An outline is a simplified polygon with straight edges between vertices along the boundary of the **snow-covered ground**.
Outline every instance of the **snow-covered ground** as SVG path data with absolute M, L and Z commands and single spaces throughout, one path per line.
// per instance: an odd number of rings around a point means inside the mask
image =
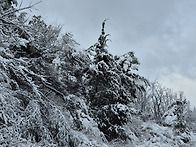
M 134 120 L 136 123 L 133 122 L 127 126 L 125 126 L 125 127 L 127 131 L 130 135 L 130 138 L 128 138 L 132 141 L 126 141 L 122 142 L 121 140 L 112 141 L 109 146 L 113 147 L 117 147 L 121 146 L 126 147 L 196 147 L 196 133 L 191 132 L 189 133 L 183 133 L 179 135 L 176 134 L 174 130 L 170 127 L 165 127 L 157 124 L 153 122 L 143 122 L 139 120 L 136 119 Z M 189 138 L 189 142 L 185 143 L 184 141 Z M 132 132 L 134 132 L 134 130 L 138 130 L 137 134 Z

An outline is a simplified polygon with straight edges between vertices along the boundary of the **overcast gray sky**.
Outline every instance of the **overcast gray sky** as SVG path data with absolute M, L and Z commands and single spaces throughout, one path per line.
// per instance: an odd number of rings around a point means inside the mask
M 63 31 L 71 32 L 76 40 L 81 44 L 80 48 L 87 48 L 96 42 L 101 30 L 101 24 L 103 20 L 107 18 L 109 19 L 106 23 L 105 29 L 106 33 L 111 34 L 110 39 L 113 41 L 108 43 L 109 47 L 108 48 L 111 53 L 118 55 L 124 54 L 129 51 L 134 51 L 141 64 L 139 68 L 139 74 L 144 76 L 152 81 L 157 80 L 165 86 L 173 89 L 177 91 L 180 90 L 184 91 L 187 98 L 191 101 L 192 105 L 196 105 L 196 57 L 195 59 L 196 51 L 196 0 L 112 0 L 44 0 L 35 7 L 39 10 L 35 10 L 30 14 L 42 15 L 45 21 L 51 24 L 60 24 L 64 25 Z M 23 0 L 23 6 L 28 6 L 31 2 L 34 3 L 39 0 Z

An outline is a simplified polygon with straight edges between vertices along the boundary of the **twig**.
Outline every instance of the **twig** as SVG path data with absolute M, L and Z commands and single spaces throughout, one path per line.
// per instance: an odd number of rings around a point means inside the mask
M 3 17 L 12 13 L 18 12 L 26 9 L 29 9 L 42 2 L 43 1 L 40 1 L 34 4 L 30 4 L 29 6 L 22 8 L 17 9 L 13 9 L 13 11 L 10 11 L 1 16 L 2 17 Z

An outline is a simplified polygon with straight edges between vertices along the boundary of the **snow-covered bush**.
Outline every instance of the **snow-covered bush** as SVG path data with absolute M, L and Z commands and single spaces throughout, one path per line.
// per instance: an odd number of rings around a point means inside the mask
M 116 139 L 116 138 L 120 138 L 124 140 L 126 140 L 127 139 L 126 132 L 122 126 L 128 122 L 131 119 L 128 107 L 125 105 L 121 104 L 117 103 L 119 104 L 113 104 L 104 106 L 98 110 L 95 110 L 95 114 L 97 117 L 98 126 L 100 130 L 104 133 L 106 138 L 109 140 Z
M 170 126 L 181 129 L 184 129 L 180 131 L 184 132 L 185 126 L 185 121 L 184 116 L 185 118 L 185 112 L 184 110 L 186 106 L 186 101 L 176 100 L 178 101 L 176 101 L 172 104 L 169 106 L 169 110 L 166 112 L 164 114 L 162 118 L 163 121 L 162 122 L 163 125 Z
M 177 100 L 176 102 L 171 105 L 169 110 L 163 115 L 162 122 L 163 125 L 169 126 L 173 128 L 175 135 L 179 135 L 182 141 L 186 143 L 190 141 L 190 133 L 187 127 L 185 117 L 186 111 L 185 113 L 186 104 L 186 100 Z

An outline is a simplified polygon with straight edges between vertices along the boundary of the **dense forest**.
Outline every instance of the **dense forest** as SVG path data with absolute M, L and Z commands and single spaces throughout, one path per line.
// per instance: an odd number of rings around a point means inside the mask
M 196 108 L 193 109 L 183 93 L 184 92 L 176 92 L 169 88 L 164 87 L 157 81 L 150 81 L 138 74 L 139 60 L 135 57 L 134 52 L 129 52 L 123 55 L 119 56 L 111 54 L 107 49 L 107 43 L 110 37 L 107 33 L 106 20 L 103 21 L 100 27 L 100 34 L 96 43 L 87 49 L 81 51 L 77 50 L 79 45 L 74 39 L 73 35 L 69 32 L 63 33 L 60 26 L 53 26 L 45 23 L 41 16 L 34 16 L 28 19 L 26 10 L 37 6 L 33 4 L 23 8 L 20 7 L 16 0 L 1 0 L 0 3 L 0 146 L 30 146 L 39 146 L 94 147 L 105 147 L 109 146 L 114 147 L 124 146 L 131 147 L 145 147 L 158 146 L 163 147 L 196 146 Z

